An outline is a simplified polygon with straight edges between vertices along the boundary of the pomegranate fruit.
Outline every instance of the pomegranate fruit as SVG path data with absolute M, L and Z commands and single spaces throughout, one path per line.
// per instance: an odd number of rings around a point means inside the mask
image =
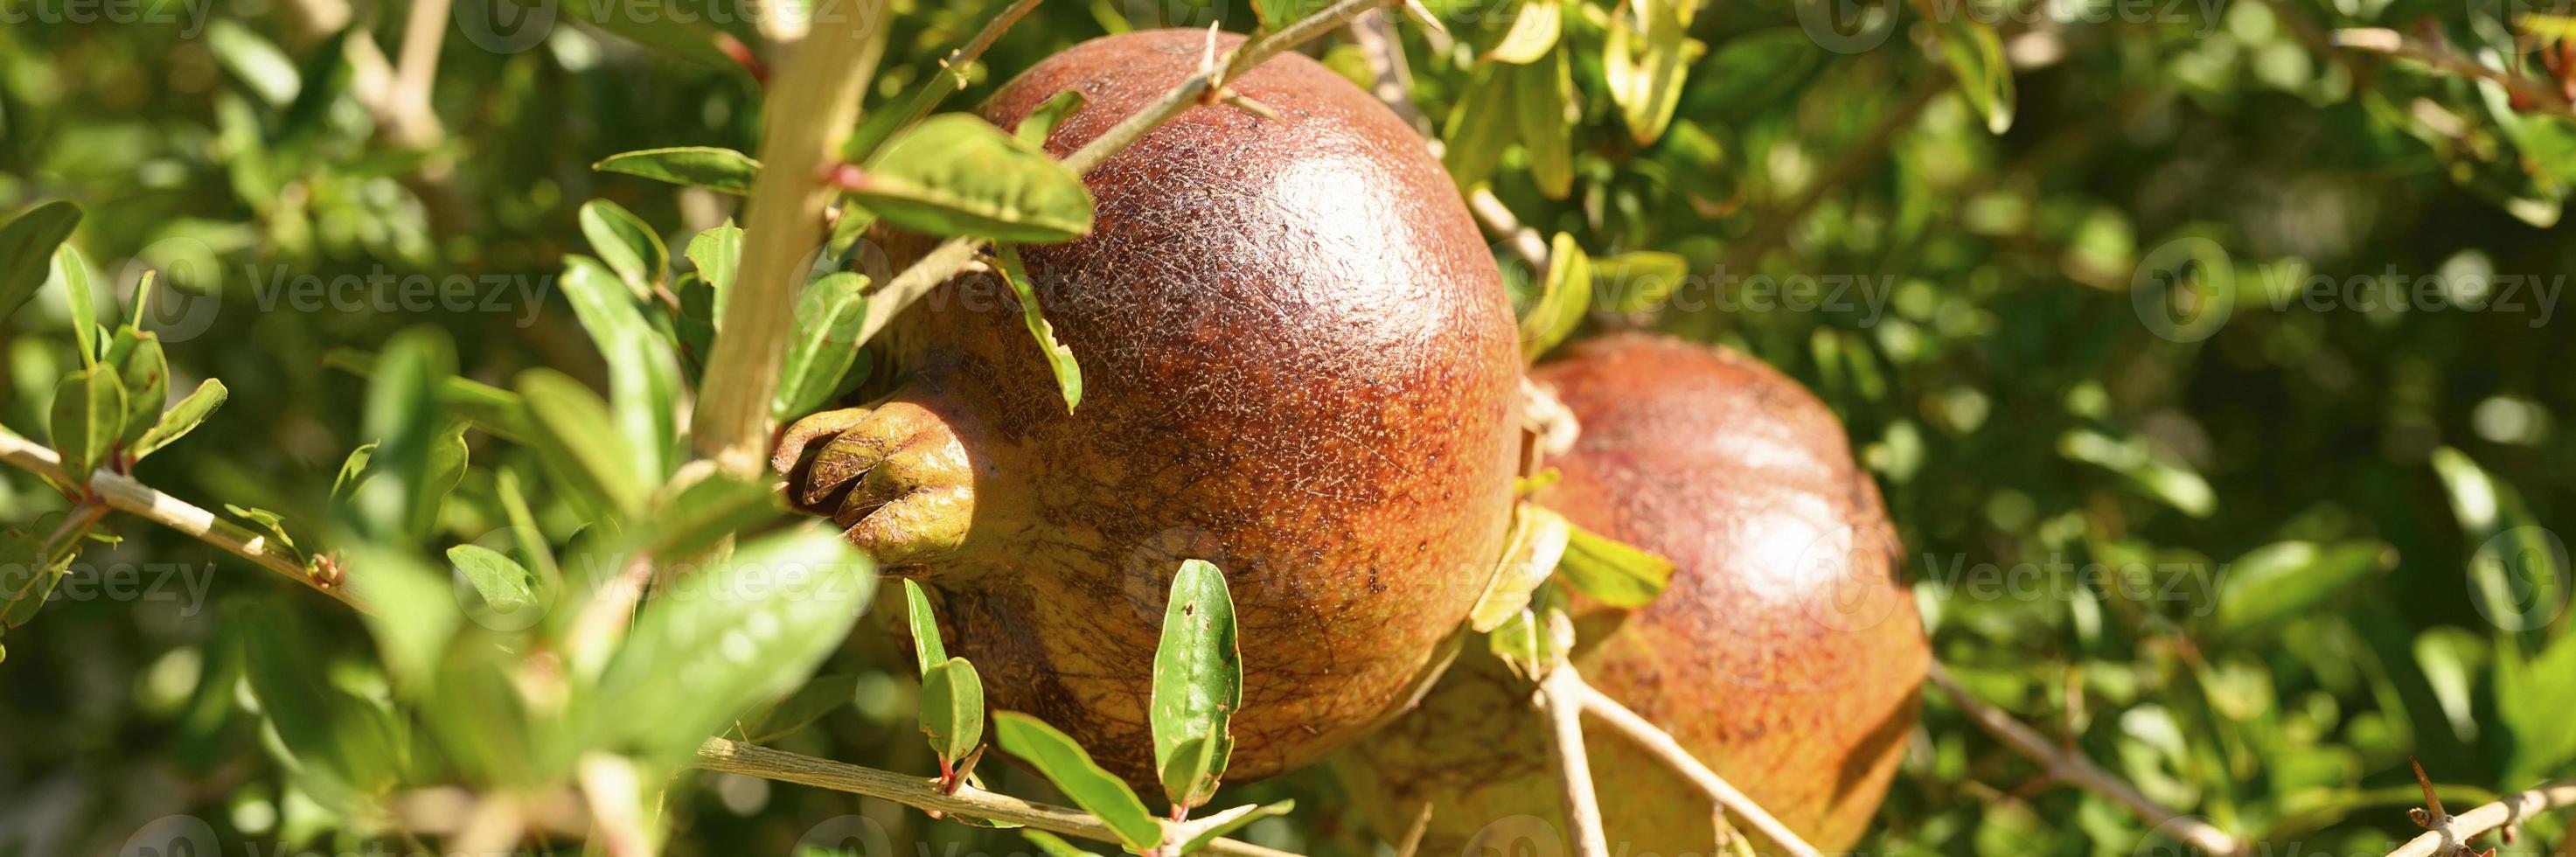
M 907 381 L 872 407 L 813 416 L 791 428 L 778 456 L 799 506 L 832 517 L 895 574 L 919 577 L 938 599 L 950 652 L 974 661 L 995 708 L 1031 712 L 1079 739 L 1106 768 L 1141 786 L 1155 782 L 1147 713 L 1151 671 L 1169 579 L 1184 558 L 1208 559 L 1225 571 L 1237 608 L 1245 683 L 1229 780 L 1264 776 L 1311 762 L 1392 716 L 1414 695 L 1485 582 L 1507 528 L 1519 413 L 1517 336 L 1497 267 L 1450 180 L 1411 128 L 1365 92 L 1303 55 L 1271 58 L 1227 85 L 1279 113 L 1273 120 L 1220 104 L 1191 108 L 1086 176 L 1097 205 L 1094 232 L 1068 244 L 1021 249 L 1045 316 L 1080 364 L 1086 395 L 1071 414 L 1009 291 L 989 275 L 965 275 L 921 300 L 891 332 Z M 1006 130 L 1060 91 L 1080 90 L 1085 104 L 1053 127 L 1045 146 L 1058 157 L 1080 147 L 1199 69 L 1211 34 L 1173 29 L 1094 39 L 1048 59 L 999 89 L 983 113 Z M 1217 36 L 1220 55 L 1240 38 Z
M 1580 437 L 1539 499 L 1580 526 L 1666 556 L 1677 568 L 1662 597 L 1632 612 L 1573 597 L 1578 645 L 1571 661 L 1594 686 L 1650 720 L 1811 843 L 1829 852 L 1851 845 L 1880 801 L 1914 723 L 1929 652 L 1909 591 L 1894 575 L 1901 555 L 1873 480 L 1854 465 L 1837 419 L 1798 383 L 1748 357 L 1656 336 L 1620 335 L 1582 343 L 1532 376 L 1558 394 L 1581 425 Z M 1426 801 L 1434 807 L 1424 853 L 1446 855 L 1524 837 L 1552 838 L 1563 831 L 1541 718 L 1530 709 L 1531 685 L 1481 651 L 1471 652 L 1409 713 L 1337 759 L 1336 770 L 1383 836 L 1401 837 Z M 1594 723 L 1587 743 L 1614 854 L 1716 854 L 1711 801 L 1627 740 Z

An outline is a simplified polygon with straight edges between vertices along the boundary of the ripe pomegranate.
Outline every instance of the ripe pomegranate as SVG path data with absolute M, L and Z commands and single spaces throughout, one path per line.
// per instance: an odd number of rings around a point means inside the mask
M 1900 553 L 1874 482 L 1851 460 L 1843 430 L 1825 406 L 1792 380 L 1748 357 L 1656 336 L 1622 335 L 1586 342 L 1533 376 L 1560 396 L 1582 426 L 1574 450 L 1557 462 L 1563 477 L 1539 498 L 1580 526 L 1660 554 L 1677 564 L 1669 589 L 1648 607 L 1628 612 L 1574 597 L 1578 644 L 1572 662 L 1592 684 L 1666 730 L 1703 762 L 1826 852 L 1845 848 L 1859 836 L 1883 795 L 1917 715 L 1917 691 L 1928 667 L 1928 647 L 1908 590 L 1895 576 Z M 1424 854 L 1452 854 L 1529 835 L 1549 840 L 1563 830 L 1541 720 L 1530 708 L 1531 686 L 1488 655 L 1471 651 L 1415 710 L 1346 753 L 1335 768 L 1384 836 L 1402 836 L 1426 801 L 1434 808 Z M 1594 723 L 1585 732 L 1614 854 L 1716 854 L 1711 802 L 1627 740 Z
M 987 274 L 962 277 L 922 300 L 892 332 L 908 381 L 873 407 L 814 416 L 791 429 L 779 456 L 799 505 L 834 519 L 896 574 L 919 577 L 939 598 L 950 653 L 971 658 L 986 681 L 990 708 L 1028 711 L 1075 736 L 1104 766 L 1141 786 L 1154 783 L 1147 711 L 1151 667 L 1170 576 L 1184 558 L 1205 558 L 1225 570 L 1237 607 L 1246 688 L 1229 780 L 1255 778 L 1306 764 L 1391 717 L 1412 697 L 1486 580 L 1507 526 L 1519 420 L 1517 335 L 1496 265 L 1450 180 L 1411 128 L 1365 92 L 1305 56 L 1278 55 L 1228 84 L 1278 112 L 1274 120 L 1221 104 L 1192 108 L 1089 173 L 1096 231 L 1067 245 L 1022 248 L 1045 317 L 1079 362 L 1086 393 L 1071 415 L 1009 292 Z M 1211 34 L 1170 29 L 1095 39 L 1051 57 L 1001 88 L 983 114 L 1008 129 L 1061 90 L 1080 90 L 1086 105 L 1053 127 L 1045 146 L 1061 157 L 1198 71 Z M 810 462 L 796 466 L 797 451 L 827 436 Z

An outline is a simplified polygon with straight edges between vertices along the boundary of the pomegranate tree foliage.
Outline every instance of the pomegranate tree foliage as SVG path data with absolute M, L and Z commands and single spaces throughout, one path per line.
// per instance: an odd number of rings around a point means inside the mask
M 1748 351 L 1806 382 L 1840 413 L 1886 496 L 1938 657 L 1975 693 L 2126 778 L 2151 798 L 2247 838 L 2311 852 L 2378 853 L 2407 835 L 2416 756 L 2454 810 L 2576 770 L 2576 647 L 2563 524 L 2576 496 L 2571 342 L 2556 305 L 2576 251 L 2558 222 L 2576 163 L 2566 18 L 2543 6 L 2415 0 L 1845 4 L 1833 0 L 1432 2 L 1445 33 L 1396 18 L 1414 114 L 1455 175 L 1536 234 L 1495 238 L 1533 350 L 1596 330 L 1651 326 Z M 757 170 L 760 84 L 739 60 L 763 35 L 732 3 L 652 3 L 456 4 L 423 126 L 370 105 L 369 80 L 404 41 L 405 4 L 361 5 L 345 30 L 319 2 L 193 5 L 156 0 L 92 15 L 38 3 L 0 39 L 0 426 L 210 509 L 373 610 L 363 615 L 180 534 L 116 513 L 84 528 L 77 499 L 18 469 L 0 476 L 7 626 L 0 669 L 0 853 L 102 853 L 169 834 L 337 851 L 453 834 L 462 821 L 396 798 L 445 793 L 589 795 L 589 815 L 647 817 L 670 853 L 788 853 L 812 845 L 1056 852 L 1062 842 L 852 804 L 841 795 L 679 768 L 699 739 L 716 734 L 926 777 L 972 757 L 982 699 L 962 658 L 904 663 L 865 559 L 781 515 L 765 484 L 690 471 L 678 407 L 699 380 L 743 237 L 727 221 Z M 971 104 L 1008 75 L 1081 38 L 1136 27 L 1273 26 L 1317 4 L 1052 0 L 1003 35 L 953 93 L 938 64 L 1004 4 L 900 3 L 856 148 L 918 169 L 870 190 L 909 227 L 1048 241 L 1088 229 L 1087 199 L 1009 136 L 959 132 L 1000 171 L 959 171 L 933 147 L 896 148 L 905 121 Z M 1935 695 L 1865 851 L 2120 854 L 2175 845 L 2109 801 L 2048 782 Z M 878 363 L 847 348 L 865 284 L 890 276 L 850 208 L 805 300 L 776 412 L 795 415 L 865 385 Z M 1367 853 L 1324 776 L 1225 787 L 1222 805 L 1308 798 L 1233 835 L 1311 853 Z M 1367 40 L 1335 35 L 1306 49 L 1357 81 L 1378 82 Z M 979 772 L 999 792 L 1049 797 L 1040 777 L 996 764 Z M 2566 821 L 2540 816 L 2505 851 L 2560 848 Z M 1182 763 L 1174 791 L 1197 803 L 1221 761 Z M 1077 407 L 1079 355 L 1047 350 Z M 656 587 L 630 617 L 612 590 L 620 582 Z M 1000 740 L 1053 730 L 1010 715 Z M 1158 759 L 1212 743 L 1174 735 Z

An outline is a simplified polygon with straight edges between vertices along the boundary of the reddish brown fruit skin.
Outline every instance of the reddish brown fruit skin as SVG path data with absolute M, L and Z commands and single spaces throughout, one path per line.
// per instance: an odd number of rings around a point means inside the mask
M 1554 464 L 1564 475 L 1540 500 L 1581 526 L 1656 552 L 1677 563 L 1673 584 L 1657 602 L 1631 613 L 1577 598 L 1578 650 L 1574 662 L 1592 684 L 1664 728 L 1717 772 L 1825 851 L 1847 848 L 1863 832 L 1889 781 L 1917 716 L 1916 694 L 1929 662 L 1928 648 L 1909 591 L 1894 575 L 1901 554 L 1875 485 L 1851 460 L 1843 431 L 1830 411 L 1794 381 L 1749 358 L 1661 337 L 1628 334 L 1583 343 L 1533 376 L 1560 396 L 1582 426 L 1576 448 Z M 1383 833 L 1400 836 L 1425 799 L 1436 804 L 1426 854 L 1456 854 L 1480 830 L 1503 839 L 1529 831 L 1528 815 L 1557 823 L 1555 789 L 1528 686 L 1485 657 L 1464 660 L 1415 711 L 1353 749 L 1341 770 Z M 1586 728 L 1612 846 L 1631 854 L 1712 854 L 1713 832 L 1706 800 L 1639 750 L 1594 721 Z
M 1046 316 L 1080 363 L 1086 396 L 1071 415 L 1014 303 L 988 279 L 951 284 L 922 302 L 899 333 L 917 376 L 877 413 L 899 424 L 853 430 L 895 445 L 953 437 L 972 479 L 973 515 L 961 545 L 906 560 L 941 594 L 949 651 L 978 665 L 994 709 L 1030 712 L 1075 736 L 1108 769 L 1143 787 L 1154 783 L 1147 715 L 1151 667 L 1171 574 L 1184 558 L 1205 558 L 1224 569 L 1236 600 L 1246 681 L 1229 783 L 1306 765 L 1391 716 L 1411 697 L 1434 654 L 1476 597 L 1505 533 L 1519 416 L 1517 337 L 1497 269 L 1448 177 L 1408 126 L 1360 89 L 1302 55 L 1269 60 L 1229 85 L 1281 113 L 1274 122 L 1225 106 L 1193 107 L 1086 177 L 1097 202 L 1095 232 L 1068 245 L 1022 248 Z M 1046 147 L 1061 157 L 1197 71 L 1209 34 L 1175 29 L 1091 40 L 1045 61 L 1002 88 L 984 114 L 1007 129 L 1059 90 L 1080 89 L 1088 105 L 1056 126 Z M 907 551 L 853 513 L 853 539 L 899 557 Z

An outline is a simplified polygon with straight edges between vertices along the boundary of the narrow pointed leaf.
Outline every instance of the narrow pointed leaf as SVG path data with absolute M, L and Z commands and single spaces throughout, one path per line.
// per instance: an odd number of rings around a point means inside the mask
M 1006 711 L 995 716 L 996 738 L 1003 750 L 1031 764 L 1079 806 L 1102 819 L 1131 851 L 1142 853 L 1161 844 L 1162 827 L 1138 796 L 1122 781 L 1102 768 L 1072 738 L 1030 715 Z
M 738 151 L 712 147 L 675 147 L 625 152 L 613 155 L 594 164 L 594 170 L 627 174 L 674 184 L 745 196 L 749 194 L 760 167 L 759 161 Z

